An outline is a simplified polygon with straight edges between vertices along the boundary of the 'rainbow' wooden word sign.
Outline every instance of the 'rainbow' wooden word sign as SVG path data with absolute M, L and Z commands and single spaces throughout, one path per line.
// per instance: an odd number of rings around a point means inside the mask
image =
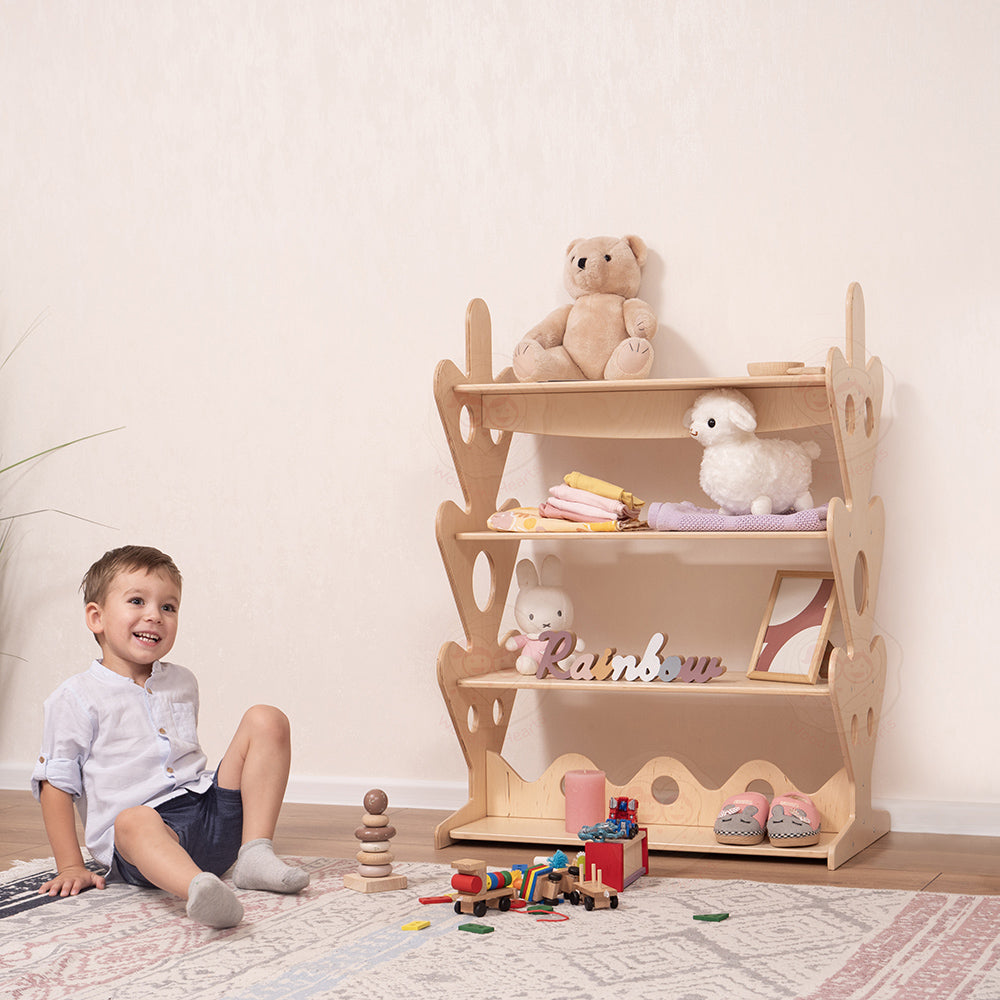
M 666 634 L 658 632 L 652 635 L 641 657 L 633 655 L 619 655 L 615 648 L 607 648 L 601 653 L 574 653 L 577 638 L 571 631 L 545 631 L 538 636 L 548 642 L 536 672 L 538 680 L 549 676 L 558 680 L 597 681 L 607 680 L 681 682 L 704 683 L 725 673 L 727 668 L 721 663 L 721 658 L 700 656 L 688 657 L 673 655 L 660 658 L 666 642 Z

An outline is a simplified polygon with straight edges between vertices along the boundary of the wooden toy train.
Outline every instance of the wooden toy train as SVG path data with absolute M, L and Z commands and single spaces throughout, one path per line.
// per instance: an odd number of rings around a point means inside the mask
M 452 878 L 452 887 L 458 894 L 454 907 L 456 913 L 483 917 L 491 906 L 503 912 L 509 911 L 517 894 L 513 873 L 509 871 L 488 872 L 484 861 L 472 859 L 461 859 L 451 864 L 458 871 Z M 523 897 L 530 902 L 537 893 L 540 902 L 557 902 L 560 895 L 574 905 L 584 904 L 586 910 L 618 907 L 618 892 L 614 887 L 604 884 L 602 872 L 593 865 L 590 879 L 581 880 L 576 866 L 535 873 L 540 875 L 536 883 L 523 885 Z
M 454 905 L 456 913 L 472 914 L 478 917 L 484 917 L 489 906 L 504 912 L 509 910 L 517 891 L 513 883 L 513 874 L 509 871 L 488 872 L 485 862 L 473 859 L 461 859 L 451 864 L 458 871 L 452 878 L 452 886 L 459 894 Z

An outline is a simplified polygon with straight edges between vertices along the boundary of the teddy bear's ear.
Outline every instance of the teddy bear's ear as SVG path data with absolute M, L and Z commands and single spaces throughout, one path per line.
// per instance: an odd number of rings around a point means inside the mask
M 635 235 L 628 235 L 622 238 L 628 243 L 633 254 L 640 268 L 644 267 L 647 257 L 647 246 L 641 238 Z
M 573 253 L 574 249 L 579 243 L 583 242 L 583 238 L 577 238 L 570 242 L 570 243 L 567 247 L 565 256 L 570 257 Z
M 534 564 L 528 559 L 524 559 L 519 562 L 516 567 L 516 578 L 520 589 L 532 588 L 538 586 L 538 576 Z

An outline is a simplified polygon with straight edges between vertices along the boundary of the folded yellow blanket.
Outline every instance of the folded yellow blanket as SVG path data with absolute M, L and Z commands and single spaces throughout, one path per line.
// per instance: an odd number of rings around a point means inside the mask
M 619 523 L 614 520 L 595 522 L 578 522 L 555 518 L 549 518 L 541 516 L 537 507 L 517 507 L 497 512 L 488 517 L 487 525 L 491 530 L 517 532 L 598 532 L 619 530 Z

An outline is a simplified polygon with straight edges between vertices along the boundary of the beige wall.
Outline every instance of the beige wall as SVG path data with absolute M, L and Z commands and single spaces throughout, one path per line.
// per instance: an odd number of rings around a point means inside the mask
M 1000 833 L 995 720 L 1000 674 L 990 657 L 997 545 L 993 521 L 1000 226 L 997 179 L 1000 7 L 993 3 L 593 2 L 224 2 L 122 3 L 13 2 L 0 7 L 0 350 L 4 354 L 40 315 L 42 322 L 0 373 L 0 446 L 7 462 L 78 435 L 124 424 L 125 429 L 0 478 L 3 514 L 54 506 L 111 527 L 46 513 L 16 523 L 0 576 L 0 783 L 20 787 L 37 749 L 43 696 L 94 654 L 76 590 L 83 569 L 106 548 L 127 542 L 155 543 L 175 556 L 186 578 L 181 635 L 172 657 L 201 676 L 203 743 L 218 758 L 245 705 L 273 701 L 289 711 L 297 735 L 290 797 L 353 802 L 376 781 L 399 803 L 456 804 L 463 798 L 464 765 L 435 684 L 435 652 L 460 630 L 432 532 L 437 503 L 459 495 L 430 391 L 437 359 L 462 359 L 464 305 L 478 295 L 491 305 L 498 370 L 522 332 L 564 300 L 560 256 L 571 237 L 639 232 L 653 251 L 642 291 L 660 315 L 655 376 L 739 374 L 747 361 L 787 357 L 818 363 L 843 334 L 843 297 L 851 279 L 865 287 L 870 349 L 884 358 L 888 380 L 876 483 L 890 513 L 878 621 L 889 642 L 891 670 L 873 789 L 902 827 Z M 648 550 L 627 565 L 562 549 L 578 583 L 579 630 L 589 645 L 637 645 L 658 628 L 743 670 L 774 568 L 789 559 L 760 549 L 697 550 Z M 530 503 L 572 463 L 609 477 L 611 469 L 649 499 L 698 499 L 695 445 L 590 449 L 517 441 L 507 491 Z M 573 736 L 557 703 L 525 699 L 511 732 L 510 753 L 528 775 Z M 665 722 L 648 719 L 616 767 L 625 769 L 645 738 L 699 764 L 693 737 L 711 740 L 719 715 L 705 706 Z M 794 717 L 784 723 L 802 738 L 831 742 L 822 720 Z M 626 612 L 615 597 L 623 588 L 638 596 Z M 782 743 L 764 726 L 763 747 Z

